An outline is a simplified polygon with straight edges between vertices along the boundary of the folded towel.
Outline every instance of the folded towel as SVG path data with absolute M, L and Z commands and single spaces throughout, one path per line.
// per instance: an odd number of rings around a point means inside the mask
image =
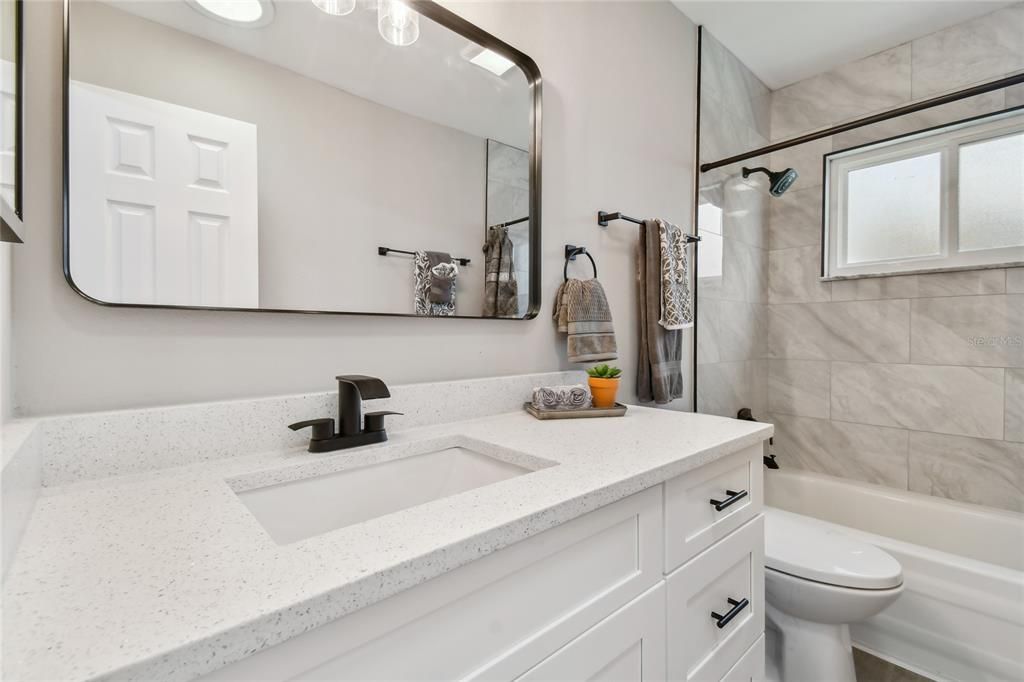
M 557 291 L 553 317 L 556 321 L 558 331 L 567 333 L 568 360 L 573 363 L 617 359 L 617 348 L 610 310 L 605 293 L 599 281 L 595 279 L 582 280 L 570 279 L 562 284 Z
M 455 316 L 455 286 L 458 270 L 448 253 L 417 251 L 414 258 L 414 311 L 416 315 L 429 316 Z
M 682 330 L 667 330 L 657 322 L 661 309 L 661 248 L 658 222 L 647 219 L 639 229 L 638 256 L 638 317 L 640 332 L 639 353 L 637 373 L 637 392 L 639 400 L 643 402 L 653 401 L 662 404 L 683 396 L 682 366 Z
M 566 410 L 585 409 L 591 407 L 591 395 L 588 389 L 582 385 L 566 385 L 562 386 L 539 387 L 534 389 L 532 403 L 535 408 L 541 410 Z
M 693 325 L 685 232 L 675 225 L 658 219 L 661 260 L 661 278 L 660 315 L 659 324 L 666 329 L 673 330 L 687 328 Z

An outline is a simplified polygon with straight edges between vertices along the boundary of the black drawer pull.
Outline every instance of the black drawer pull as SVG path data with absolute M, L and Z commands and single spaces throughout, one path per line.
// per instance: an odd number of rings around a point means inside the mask
M 719 629 L 723 628 L 745 608 L 749 605 L 749 601 L 745 598 L 738 601 L 728 597 L 727 601 L 732 607 L 726 614 L 721 615 L 712 611 L 711 616 L 716 622 L 716 624 Z
M 710 504 L 714 506 L 717 511 L 721 511 L 748 495 L 748 491 L 744 490 L 739 491 L 725 490 L 726 494 L 729 496 L 724 500 L 719 500 L 711 499 Z

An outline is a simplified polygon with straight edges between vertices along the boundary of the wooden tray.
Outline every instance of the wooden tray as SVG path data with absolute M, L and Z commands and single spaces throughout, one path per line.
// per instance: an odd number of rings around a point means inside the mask
M 608 408 L 592 408 L 569 410 L 539 410 L 534 407 L 530 401 L 524 404 L 524 409 L 534 417 L 540 420 L 567 419 L 592 418 L 603 417 L 619 417 L 624 415 L 627 410 L 627 406 L 621 403 L 616 403 L 614 407 Z

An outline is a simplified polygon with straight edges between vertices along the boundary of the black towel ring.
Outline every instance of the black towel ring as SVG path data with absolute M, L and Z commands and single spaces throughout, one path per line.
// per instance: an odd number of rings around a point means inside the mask
M 586 255 L 592 264 L 595 280 L 597 277 L 597 271 L 596 264 L 592 256 L 587 251 L 585 247 L 566 244 L 565 247 L 565 265 L 563 269 L 564 282 L 568 280 L 567 271 L 569 262 L 575 259 L 577 255 Z

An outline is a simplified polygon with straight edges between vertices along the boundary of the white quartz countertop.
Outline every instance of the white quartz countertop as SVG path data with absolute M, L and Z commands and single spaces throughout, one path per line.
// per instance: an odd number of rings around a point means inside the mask
M 397 432 L 388 443 L 321 455 L 298 451 L 248 455 L 176 468 L 47 488 L 39 498 L 4 586 L 4 680 L 191 679 L 373 603 L 537 533 L 770 437 L 771 425 L 633 406 L 623 418 L 539 421 L 519 412 Z M 426 441 L 441 445 L 455 438 L 471 439 L 524 457 L 556 461 L 554 466 L 286 545 L 277 545 L 234 493 L 227 481 L 277 481 L 345 467 L 351 463 L 381 461 L 422 449 Z

